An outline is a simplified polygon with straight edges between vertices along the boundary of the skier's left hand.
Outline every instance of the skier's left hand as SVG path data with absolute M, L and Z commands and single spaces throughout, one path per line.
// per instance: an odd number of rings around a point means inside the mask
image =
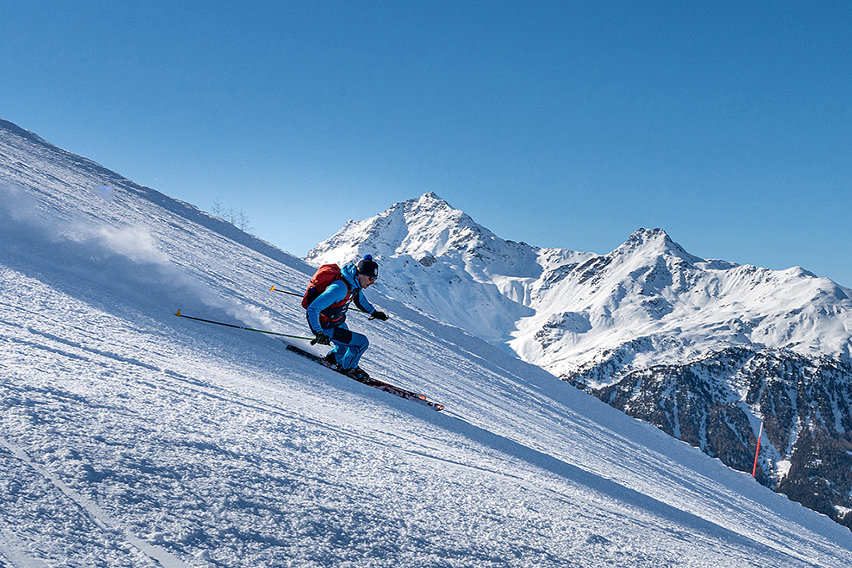
M 321 331 L 315 334 L 315 339 L 311 341 L 311 345 L 319 344 L 322 345 L 331 345 L 331 338 L 325 333 Z
M 389 316 L 385 313 L 381 311 L 376 310 L 371 314 L 372 318 L 377 319 L 383 321 L 387 321 Z

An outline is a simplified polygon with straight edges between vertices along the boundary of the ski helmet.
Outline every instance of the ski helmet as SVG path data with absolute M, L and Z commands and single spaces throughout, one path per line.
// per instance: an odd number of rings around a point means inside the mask
M 378 277 L 378 264 L 376 263 L 371 255 L 367 254 L 358 263 L 356 267 L 358 274 L 362 274 L 375 279 Z

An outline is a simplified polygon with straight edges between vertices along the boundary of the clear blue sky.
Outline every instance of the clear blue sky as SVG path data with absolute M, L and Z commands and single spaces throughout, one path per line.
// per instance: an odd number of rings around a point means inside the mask
M 90 158 L 134 180 L 209 210 L 215 201 L 246 211 L 257 235 L 300 256 L 349 220 L 373 216 L 393 203 L 433 191 L 502 237 L 540 245 L 608 253 L 639 227 L 661 227 L 693 254 L 779 269 L 798 265 L 852 287 L 852 2 L 294 2 L 124 2 L 4 2 L 0 22 L 0 115 L 60 146 Z

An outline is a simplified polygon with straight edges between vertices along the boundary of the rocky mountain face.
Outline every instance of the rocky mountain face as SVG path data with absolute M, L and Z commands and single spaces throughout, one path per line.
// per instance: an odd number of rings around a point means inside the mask
M 600 383 L 595 377 L 608 372 L 605 367 L 592 368 L 586 373 L 565 378 L 629 415 L 652 423 L 671 435 L 685 441 L 738 470 L 752 472 L 758 422 L 763 418 L 764 424 L 757 478 L 760 482 L 852 528 L 852 412 L 852 366 L 849 361 L 828 357 L 807 357 L 788 351 L 768 349 L 726 348 L 684 365 L 659 365 L 619 375 L 619 379 L 604 386 L 589 386 Z
M 372 219 L 351 222 L 308 254 L 309 263 L 350 262 L 369 252 L 381 265 L 378 287 L 415 308 L 514 352 L 629 414 L 652 423 L 739 470 L 751 472 L 759 424 L 765 422 L 757 480 L 852 528 L 852 291 L 797 267 L 779 271 L 692 256 L 660 229 L 639 229 L 619 248 L 604 255 L 560 249 L 547 249 L 501 239 L 431 193 L 395 205 Z

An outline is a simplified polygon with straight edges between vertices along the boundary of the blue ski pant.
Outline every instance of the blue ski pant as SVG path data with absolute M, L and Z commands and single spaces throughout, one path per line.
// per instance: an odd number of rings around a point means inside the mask
M 342 325 L 326 330 L 334 346 L 330 351 L 342 369 L 351 369 L 357 367 L 361 357 L 367 349 L 369 345 L 369 340 L 365 335 L 350 331 L 344 323 Z

